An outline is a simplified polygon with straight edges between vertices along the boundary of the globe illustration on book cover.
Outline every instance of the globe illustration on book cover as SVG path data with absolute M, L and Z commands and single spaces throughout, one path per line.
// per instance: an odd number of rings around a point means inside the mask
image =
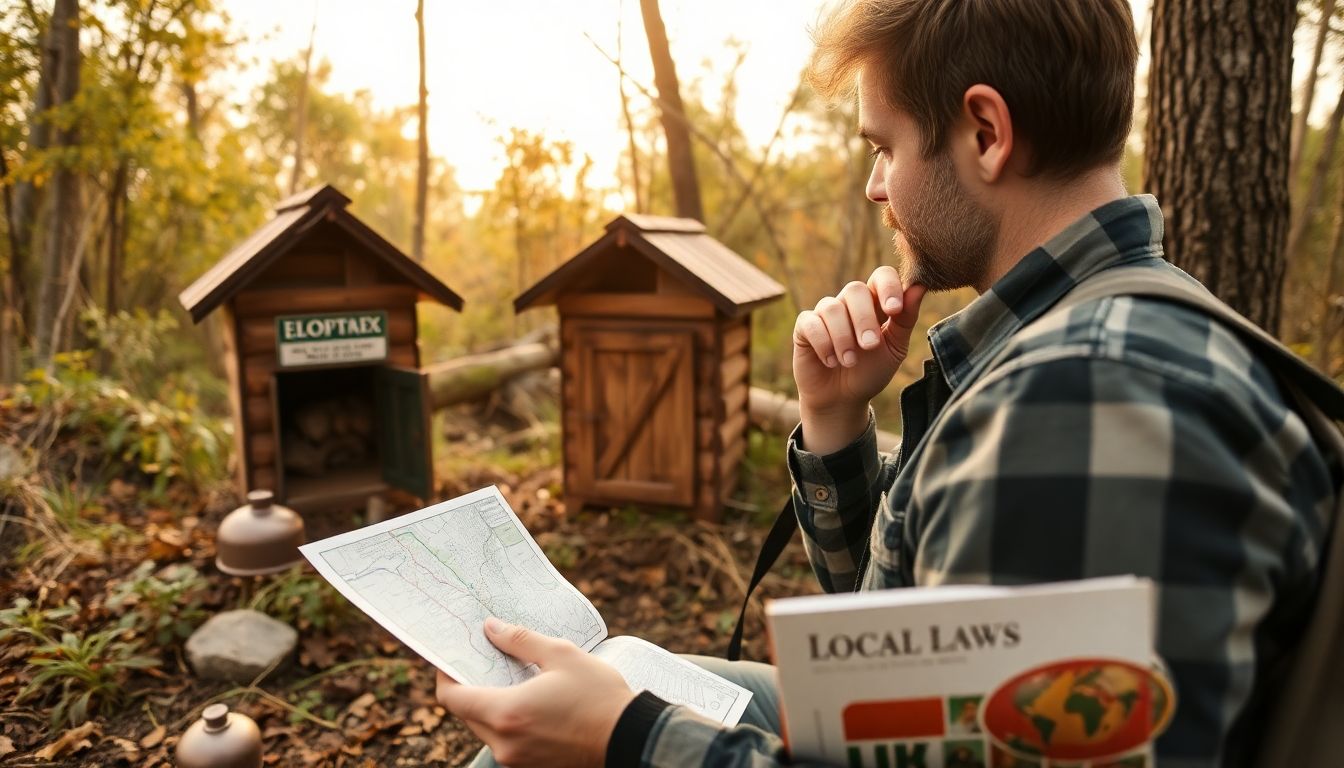
M 1143 746 L 1162 732 L 1170 721 L 1175 704 L 1172 687 L 1160 670 L 1114 659 L 1072 659 L 1035 667 L 1012 677 L 986 698 L 981 715 L 984 729 L 1002 749 L 1023 757 L 1057 760 L 1092 760 L 1122 755 Z

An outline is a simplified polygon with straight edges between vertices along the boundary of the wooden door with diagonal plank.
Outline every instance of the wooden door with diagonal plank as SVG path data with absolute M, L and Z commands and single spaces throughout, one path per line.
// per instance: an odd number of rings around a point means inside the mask
M 627 322 L 617 331 L 590 326 L 580 329 L 577 340 L 580 360 L 578 380 L 579 400 L 577 474 L 574 493 L 585 498 L 615 502 L 644 502 L 674 505 L 691 505 L 695 492 L 695 375 L 694 331 L 657 327 L 644 332 L 630 330 Z

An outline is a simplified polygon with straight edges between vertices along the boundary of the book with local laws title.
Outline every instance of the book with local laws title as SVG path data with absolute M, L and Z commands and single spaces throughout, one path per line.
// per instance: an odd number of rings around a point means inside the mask
M 1153 764 L 1151 742 L 1169 722 L 1175 706 L 1174 694 L 1153 653 L 1155 620 L 1152 583 L 1132 576 L 1023 587 L 948 586 L 778 599 L 766 605 L 767 624 L 778 670 L 784 737 L 793 756 L 857 768 L 1150 768 Z

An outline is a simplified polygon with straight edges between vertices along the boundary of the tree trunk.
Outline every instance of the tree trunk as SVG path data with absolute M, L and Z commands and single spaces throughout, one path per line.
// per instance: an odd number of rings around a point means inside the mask
M 184 100 L 184 107 L 186 114 L 188 136 L 198 145 L 200 141 L 200 107 L 198 90 L 194 81 L 185 81 L 180 85 Z
M 676 207 L 678 216 L 704 221 L 704 217 L 689 130 L 679 90 L 678 79 L 657 0 L 639 0 L 651 54 L 658 97 L 660 116 L 666 139 L 669 167 Z
M 1340 266 L 1340 261 L 1344 259 L 1344 183 L 1340 184 L 1337 199 L 1332 240 L 1326 256 L 1327 269 L 1320 297 L 1319 313 L 1316 342 L 1313 346 L 1313 354 L 1314 362 L 1321 371 L 1333 377 L 1331 349 L 1339 325 L 1338 318 L 1340 311 L 1336 304 Z
M 1306 194 L 1297 206 L 1291 217 L 1291 225 L 1286 253 L 1289 258 L 1299 258 L 1303 239 L 1314 219 L 1324 193 L 1325 183 L 1332 167 L 1332 161 L 1336 152 L 1342 123 L 1344 123 L 1344 89 L 1342 87 L 1340 96 L 1327 128 Z
M 1288 164 L 1291 116 L 1292 36 L 1297 14 L 1292 2 L 1256 3 L 1249 0 L 1155 0 L 1151 42 L 1152 56 L 1144 164 L 1145 186 L 1161 200 L 1166 216 L 1166 247 L 1170 258 L 1208 286 L 1216 295 L 1272 333 L 1278 329 L 1285 264 L 1284 248 L 1289 222 Z
M 512 209 L 512 231 L 516 256 L 516 276 L 515 295 L 519 295 L 525 291 L 528 285 L 527 279 L 527 261 L 528 239 L 525 234 L 524 219 L 525 211 L 522 196 L 520 176 L 522 172 L 521 166 L 515 164 L 515 154 L 510 147 L 509 156 L 509 168 Z M 519 335 L 523 321 L 519 313 L 515 312 L 511 314 L 512 333 L 515 337 Z M 515 131 L 513 135 L 513 141 L 520 141 L 519 133 Z
M 3 198 L 9 245 L 9 267 L 0 278 L 3 284 L 3 304 L 0 308 L 0 384 L 16 381 L 20 373 L 19 348 L 23 329 L 21 308 L 24 300 L 24 284 L 22 266 L 19 256 L 21 251 L 13 222 L 14 205 L 13 194 L 9 185 L 3 185 Z M 0 145 L 0 178 L 8 178 L 9 170 L 4 147 Z
M 419 61 L 418 124 L 418 145 L 416 191 L 412 254 L 417 261 L 423 262 L 427 203 L 429 156 L 427 133 L 427 102 L 424 9 L 424 0 L 419 0 L 415 16 L 418 30 Z
M 1291 156 L 1289 166 L 1289 175 L 1290 183 L 1296 179 L 1304 144 L 1309 115 L 1313 104 L 1319 69 L 1337 0 L 1322 0 L 1321 5 L 1322 16 L 1318 28 L 1311 61 L 1304 84 L 1300 110 L 1295 117 L 1291 140 Z M 1291 254 L 1295 252 L 1291 247 L 1287 253 Z
M 126 234 L 126 216 L 129 170 L 129 159 L 122 158 L 115 171 L 112 184 L 107 193 L 106 260 L 105 310 L 109 317 L 117 313 L 119 299 L 119 287 L 122 279 Z
M 45 237 L 35 328 L 35 353 L 38 366 L 48 365 L 62 334 L 56 324 L 60 304 L 67 292 L 73 250 L 77 247 L 79 208 L 78 180 L 68 160 L 63 159 L 53 174 Z M 51 66 L 55 88 L 54 109 L 69 104 L 78 93 L 80 61 L 79 38 L 80 21 L 78 0 L 55 0 L 43 57 L 43 68 Z M 54 133 L 55 145 L 64 148 L 74 147 L 78 140 L 75 126 L 57 128 Z
M 222 379 L 226 374 L 224 362 L 229 357 L 229 349 L 225 340 L 224 313 L 214 312 L 199 326 L 204 337 L 206 346 L 213 353 L 206 355 L 206 363 L 212 373 Z M 200 159 L 204 151 L 201 140 L 202 111 L 196 80 L 185 80 L 181 85 L 186 115 L 186 129 L 190 151 Z M 202 212 L 197 209 L 189 209 L 184 218 L 183 229 L 187 242 L 200 243 L 203 238 Z
M 25 282 L 31 268 L 34 248 L 34 224 L 38 216 L 40 188 L 32 178 L 15 180 L 10 226 L 15 249 L 12 255 L 12 269 L 21 281 Z M 29 131 L 26 155 L 31 159 L 50 147 L 51 129 L 49 111 L 54 100 L 55 77 L 54 62 L 50 60 L 44 49 L 34 99 L 34 104 L 28 120 Z M 23 303 L 14 307 L 31 335 L 33 327 L 35 302 L 31 296 L 21 294 L 20 299 Z
M 311 75 L 311 59 L 314 47 L 316 23 L 316 5 L 315 13 L 310 30 L 310 41 L 305 53 L 304 66 L 300 83 L 296 109 L 296 120 L 292 171 L 289 187 L 289 195 L 296 193 L 302 180 L 302 167 L 308 108 L 307 104 L 309 83 Z

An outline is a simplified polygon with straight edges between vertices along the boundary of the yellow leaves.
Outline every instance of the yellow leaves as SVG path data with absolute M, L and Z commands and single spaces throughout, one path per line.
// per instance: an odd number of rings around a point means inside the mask
M 402 727 L 397 735 L 401 737 L 416 736 L 432 732 L 438 727 L 446 714 L 446 710 L 439 706 L 428 707 L 422 706 L 414 708 L 410 716 L 411 723 Z
M 147 531 L 151 536 L 148 542 L 148 548 L 147 555 L 149 559 L 157 561 L 171 561 L 179 559 L 191 545 L 191 538 L 181 530 L 170 524 L 161 527 L 151 524 Z
M 148 750 L 156 747 L 163 741 L 167 734 L 166 726 L 162 725 L 158 725 L 147 734 L 139 740 L 139 746 L 144 749 Z
M 366 718 L 370 708 L 376 701 L 376 697 L 374 693 L 370 692 L 366 692 L 351 702 L 346 709 L 346 715 L 362 720 Z
M 136 743 L 128 739 L 117 737 L 109 737 L 108 741 L 110 741 L 124 751 L 123 759 L 129 762 L 134 763 L 138 761 L 140 756 L 140 750 Z
M 416 708 L 411 714 L 411 720 L 422 728 L 426 732 L 433 731 L 441 722 L 446 713 L 442 707 L 436 706 L 431 708 L 423 707 Z
M 87 721 L 81 725 L 67 730 L 58 738 L 35 752 L 33 757 L 37 759 L 51 761 L 68 754 L 72 755 L 89 748 L 93 746 L 92 738 L 101 735 L 101 726 L 93 721 Z

